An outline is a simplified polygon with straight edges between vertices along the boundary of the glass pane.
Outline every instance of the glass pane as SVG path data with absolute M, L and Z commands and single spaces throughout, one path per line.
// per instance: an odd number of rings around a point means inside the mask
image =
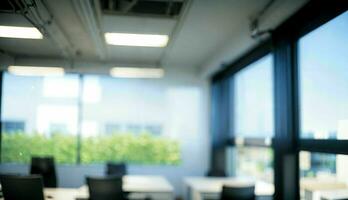
M 273 152 L 271 148 L 255 147 L 236 147 L 236 177 L 249 177 L 253 178 L 257 180 L 261 180 L 269 183 L 273 183 Z
M 127 79 L 113 78 L 105 76 L 91 76 L 84 76 L 83 97 L 83 105 L 82 140 L 81 155 L 82 163 L 101 163 L 107 161 L 114 161 L 141 164 L 163 164 L 176 165 L 181 163 L 181 145 L 184 140 L 190 141 L 190 138 L 198 132 L 198 125 L 194 119 L 199 119 L 199 108 L 200 104 L 199 89 L 192 87 L 169 87 L 163 83 L 161 79 Z
M 44 155 L 53 155 L 58 163 L 75 163 L 77 155 L 77 143 L 76 139 L 78 114 L 77 97 L 79 85 L 78 77 L 74 75 L 68 75 L 61 77 L 33 77 L 15 76 L 4 72 L 3 82 L 2 99 L 2 148 L 1 150 L 2 162 L 21 163 L 26 163 L 30 162 L 31 156 Z
M 235 75 L 235 115 L 234 119 L 235 125 L 235 132 L 236 136 L 245 137 L 272 137 L 274 133 L 273 87 L 273 58 L 271 53 L 250 65 Z
M 348 165 L 348 156 L 346 155 L 327 154 L 321 153 L 313 153 L 302 151 L 300 154 L 300 177 L 301 199 L 309 200 L 334 199 L 348 199 L 348 172 L 346 169 Z
M 348 34 L 348 11 L 308 34 L 300 39 L 299 44 L 299 64 L 300 86 L 300 97 L 301 137 L 305 138 L 326 139 L 348 139 L 348 57 L 347 55 L 348 49 L 346 45 L 348 42 L 347 32 Z

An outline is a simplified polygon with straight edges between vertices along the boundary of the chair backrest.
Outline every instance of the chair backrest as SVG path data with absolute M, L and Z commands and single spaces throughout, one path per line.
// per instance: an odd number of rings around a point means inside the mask
M 255 200 L 255 186 L 253 185 L 251 186 L 239 187 L 227 186 L 223 186 L 220 200 Z
M 122 200 L 124 199 L 124 195 L 122 187 L 122 177 L 110 176 L 108 177 L 87 177 L 86 180 L 88 186 L 89 192 L 90 200 Z
M 54 158 L 52 157 L 32 157 L 31 162 L 30 174 L 37 174 L 42 176 L 43 178 L 44 187 L 49 187 L 53 188 L 57 187 L 57 182 L 55 165 Z
M 44 200 L 43 186 L 42 177 L 37 175 L 22 176 L 10 175 L 1 175 L 0 178 L 4 199 L 13 200 L 26 200 L 30 199 L 37 200 Z
M 209 177 L 226 177 L 226 173 L 223 171 L 213 170 L 215 171 L 209 171 L 206 175 Z
M 106 171 L 106 175 L 119 176 L 121 177 L 122 176 L 126 175 L 127 173 L 126 165 L 123 163 L 116 163 L 108 162 L 106 166 L 107 167 Z

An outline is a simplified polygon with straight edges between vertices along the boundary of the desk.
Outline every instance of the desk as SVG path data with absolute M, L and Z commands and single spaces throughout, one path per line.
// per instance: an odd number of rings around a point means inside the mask
M 148 197 L 154 200 L 170 200 L 174 199 L 174 191 L 173 187 L 164 177 L 160 176 L 141 176 L 131 175 L 127 175 L 123 177 L 123 190 L 126 192 L 130 192 L 129 199 L 136 199 Z M 78 189 L 78 193 L 77 198 L 85 199 L 88 198 L 88 190 L 87 186 L 83 186 Z
M 142 198 L 149 197 L 154 200 L 174 200 L 174 191 L 173 187 L 164 177 L 160 176 L 144 176 L 128 175 L 123 177 L 123 189 L 127 192 L 132 192 L 129 196 L 130 199 L 137 199 Z M 89 195 L 87 186 L 83 186 L 79 188 L 45 188 L 44 190 L 45 200 L 76 200 L 76 198 L 81 199 L 88 199 Z M 53 198 L 47 198 L 48 196 Z
M 76 200 L 76 198 L 78 195 L 78 189 L 72 188 L 45 188 L 44 191 L 45 200 Z M 51 197 L 52 198 L 47 198 L 47 197 Z
M 219 198 L 223 185 L 232 185 L 238 187 L 249 185 L 254 183 L 253 182 L 238 178 L 230 177 L 188 177 L 184 179 L 185 191 L 187 195 L 186 198 L 190 200 L 216 199 L 220 199 Z M 261 197 L 271 198 L 274 193 L 274 185 L 272 184 L 261 181 L 256 181 L 255 186 L 255 192 L 256 196 Z
M 326 192 L 342 190 L 347 189 L 347 185 L 343 182 L 333 179 L 328 179 L 308 178 L 302 178 L 300 182 L 300 188 L 303 192 L 304 200 L 321 200 L 321 198 L 322 194 Z
M 341 189 L 339 190 L 333 190 L 321 192 L 321 200 L 339 200 L 348 199 L 348 189 Z

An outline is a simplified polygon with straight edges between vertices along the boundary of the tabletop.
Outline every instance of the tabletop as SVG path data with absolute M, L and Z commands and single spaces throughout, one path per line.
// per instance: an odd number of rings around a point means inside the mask
M 130 199 L 135 198 L 144 197 L 142 196 L 148 197 L 149 195 L 153 199 L 173 199 L 174 188 L 167 180 L 164 176 L 140 175 L 127 175 L 123 177 L 123 189 L 127 192 L 131 192 Z M 84 185 L 79 188 L 45 188 L 44 191 L 45 200 L 69 200 L 84 199 L 88 199 L 89 195 L 87 186 Z
M 254 181 L 240 178 L 230 177 L 188 177 L 184 179 L 185 184 L 192 188 L 194 190 L 201 193 L 220 193 L 223 185 L 229 185 L 239 187 L 256 184 L 255 185 L 255 192 L 256 196 L 272 196 L 274 193 L 274 186 L 273 184 L 262 181 Z

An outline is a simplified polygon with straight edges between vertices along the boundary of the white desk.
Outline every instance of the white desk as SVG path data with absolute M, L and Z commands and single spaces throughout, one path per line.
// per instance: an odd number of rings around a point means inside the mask
M 188 177 L 184 179 L 185 189 L 187 199 L 192 200 L 215 199 L 219 199 L 223 184 L 230 185 L 238 187 L 254 184 L 253 182 L 242 179 L 231 177 Z M 272 184 L 260 181 L 256 181 L 255 186 L 255 192 L 256 196 L 268 197 L 272 197 L 274 193 L 274 185 Z
M 74 188 L 45 188 L 44 191 L 45 200 L 76 200 L 76 198 L 78 195 L 78 189 Z M 0 200 L 4 200 L 4 198 L 0 198 Z
M 333 190 L 321 192 L 321 200 L 337 200 L 348 199 L 348 189 L 341 189 L 339 190 Z
M 45 200 L 76 200 L 76 198 L 78 195 L 78 189 L 74 188 L 45 188 L 44 191 Z M 50 197 L 52 198 L 47 198 Z
M 160 176 L 144 176 L 128 175 L 123 177 L 123 190 L 126 192 L 130 192 L 129 199 L 136 198 L 134 199 L 140 198 L 149 197 L 154 200 L 170 200 L 174 199 L 174 191 L 173 187 L 164 177 Z M 88 198 L 88 190 L 87 186 L 83 186 L 78 189 L 78 193 L 77 198 Z
M 308 178 L 302 178 L 300 182 L 300 188 L 303 193 L 304 200 L 321 200 L 322 194 L 326 192 L 342 190 L 347 189 L 347 186 L 345 182 L 339 181 L 335 179 L 328 179 Z
M 174 191 L 173 187 L 164 177 L 160 176 L 146 176 L 126 175 L 123 180 L 123 188 L 125 192 L 131 192 L 129 197 L 130 199 L 135 198 L 140 198 L 149 197 L 154 200 L 174 200 Z M 77 200 L 75 198 L 88 199 L 89 195 L 87 186 L 83 186 L 79 188 L 45 188 L 44 190 L 45 200 Z M 48 199 L 48 196 L 53 197 Z

